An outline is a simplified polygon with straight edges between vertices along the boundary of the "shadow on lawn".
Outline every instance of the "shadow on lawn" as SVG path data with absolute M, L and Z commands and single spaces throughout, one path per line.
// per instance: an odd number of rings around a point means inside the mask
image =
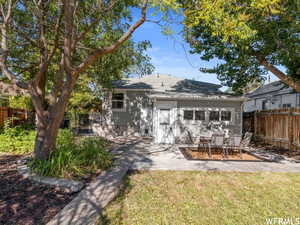
M 117 204 L 117 208 L 118 207 L 115 214 L 114 215 L 114 224 L 122 224 L 122 223 L 124 212 L 125 199 L 128 194 L 132 189 L 133 187 L 130 181 L 130 176 L 139 172 L 129 172 L 125 178 L 124 179 L 124 183 L 118 195 L 106 208 L 110 207 L 111 204 Z M 106 215 L 108 214 L 102 212 L 97 225 L 111 225 L 112 223 L 111 219 Z

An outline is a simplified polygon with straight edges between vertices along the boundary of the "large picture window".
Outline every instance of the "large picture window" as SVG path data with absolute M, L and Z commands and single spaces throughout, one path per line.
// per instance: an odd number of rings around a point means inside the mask
M 221 121 L 231 121 L 231 111 L 222 111 L 221 114 Z
M 220 117 L 219 119 L 220 115 L 219 111 L 210 111 L 209 114 L 209 120 L 212 121 L 219 121 L 220 119 Z
M 112 109 L 119 110 L 124 109 L 125 107 L 125 94 L 123 93 L 113 93 L 112 96 Z

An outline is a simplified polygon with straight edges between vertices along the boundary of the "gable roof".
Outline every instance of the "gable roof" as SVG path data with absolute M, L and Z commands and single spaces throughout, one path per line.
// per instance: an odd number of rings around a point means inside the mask
M 246 95 L 248 97 L 256 97 L 273 94 L 279 95 L 282 94 L 294 93 L 294 90 L 290 87 L 285 84 L 281 81 L 275 81 L 268 84 L 262 86 L 258 88 L 254 91 Z
M 223 86 L 220 85 L 204 82 L 176 77 L 168 75 L 162 74 L 157 74 L 153 75 L 150 75 L 139 78 L 129 78 L 121 80 L 115 81 L 113 83 L 113 88 L 122 89 L 131 89 L 135 90 L 142 89 L 152 90 L 156 92 L 168 92 L 191 93 L 214 94 L 219 94 L 224 93 L 218 89 Z

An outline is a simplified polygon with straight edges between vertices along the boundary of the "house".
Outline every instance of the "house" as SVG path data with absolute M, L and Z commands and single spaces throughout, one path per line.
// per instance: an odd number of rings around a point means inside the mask
M 246 95 L 248 97 L 248 101 L 245 102 L 244 107 L 244 112 L 250 112 L 258 110 L 276 109 L 283 108 L 296 107 L 300 106 L 300 93 L 297 93 L 291 88 L 282 82 L 280 81 L 275 81 L 260 87 L 254 91 Z
M 103 100 L 104 101 L 103 110 L 106 122 L 106 126 L 100 125 L 94 122 L 93 131 L 100 135 L 117 133 L 117 135 L 130 135 L 153 136 L 156 143 L 170 143 L 191 142 L 201 135 L 205 135 L 210 132 L 219 132 L 237 134 L 241 134 L 242 130 L 242 105 L 245 98 L 225 93 L 219 90 L 221 86 L 215 84 L 186 79 L 160 74 L 150 75 L 139 78 L 131 78 L 113 82 L 113 89 L 107 93 Z M 97 121 L 96 117 L 93 121 Z

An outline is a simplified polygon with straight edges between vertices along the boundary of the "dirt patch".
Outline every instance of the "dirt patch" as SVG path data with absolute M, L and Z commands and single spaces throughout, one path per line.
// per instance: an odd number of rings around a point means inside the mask
M 28 179 L 24 179 L 17 171 L 17 161 L 25 156 L 7 155 L 0 155 L 0 225 L 28 225 L 45 224 L 77 195 L 73 194 L 70 194 L 60 191 L 55 190 L 55 188 L 40 184 L 34 183 Z
M 271 145 L 263 143 L 264 142 L 257 142 L 254 144 L 252 144 L 252 147 L 269 152 L 273 153 L 290 158 L 296 160 L 300 160 L 300 150 L 294 150 L 286 149 Z
M 212 153 L 210 158 L 208 152 L 203 149 L 198 150 L 198 148 L 194 148 L 188 147 L 190 148 L 180 148 L 181 153 L 182 152 L 186 159 L 191 160 L 218 160 L 243 161 L 262 161 L 262 160 L 250 154 L 243 152 L 241 157 L 240 153 L 232 152 L 230 152 L 226 158 L 221 151 L 216 151 L 212 150 Z

